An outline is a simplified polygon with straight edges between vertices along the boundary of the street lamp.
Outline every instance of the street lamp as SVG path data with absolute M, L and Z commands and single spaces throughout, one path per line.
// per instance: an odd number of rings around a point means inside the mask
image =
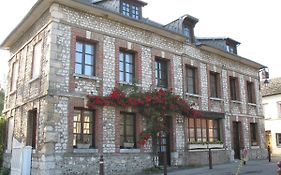
M 259 69 L 259 75 L 258 73 L 259 79 L 261 82 L 263 79 L 263 83 L 266 87 L 269 83 L 269 68 L 265 66 Z

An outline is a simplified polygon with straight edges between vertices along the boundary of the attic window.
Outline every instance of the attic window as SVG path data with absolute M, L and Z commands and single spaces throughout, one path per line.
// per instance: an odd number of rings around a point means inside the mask
M 121 5 L 120 9 L 122 10 L 120 10 L 123 15 L 131 17 L 135 19 L 140 19 L 141 13 L 141 8 L 139 4 L 138 6 L 138 4 L 127 1 L 123 1 L 122 3 L 121 1 Z
M 190 29 L 188 25 L 184 25 L 183 28 L 183 35 L 189 38 L 190 38 Z
M 234 47 L 230 45 L 226 45 L 226 48 L 227 52 L 231 53 L 235 53 L 235 48 Z

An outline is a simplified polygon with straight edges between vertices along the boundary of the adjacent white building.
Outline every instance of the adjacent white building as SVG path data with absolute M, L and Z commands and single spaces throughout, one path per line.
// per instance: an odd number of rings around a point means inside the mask
M 265 85 L 262 86 L 262 94 L 263 98 L 262 99 L 264 110 L 265 121 L 265 125 L 267 145 L 269 145 L 271 149 L 273 154 L 276 155 L 278 154 L 281 155 L 281 78 L 274 78 L 276 79 L 271 79 L 269 84 Z

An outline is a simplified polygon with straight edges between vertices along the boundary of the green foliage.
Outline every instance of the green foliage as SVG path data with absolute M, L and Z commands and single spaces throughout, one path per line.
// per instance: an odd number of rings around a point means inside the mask
M 3 159 L 4 145 L 5 147 L 4 139 L 5 129 L 6 121 L 4 117 L 5 116 L 0 116 L 0 167 L 2 167 Z
M 4 168 L 4 167 L 0 169 L 0 175 L 9 175 L 10 173 L 10 169 L 8 168 Z
M 0 90 L 0 114 L 1 116 L 4 105 L 4 101 L 5 95 L 3 90 Z
M 201 145 L 210 144 L 223 144 L 223 141 L 219 140 L 216 140 L 211 142 L 207 141 L 192 141 L 188 143 L 190 144 L 203 144 Z

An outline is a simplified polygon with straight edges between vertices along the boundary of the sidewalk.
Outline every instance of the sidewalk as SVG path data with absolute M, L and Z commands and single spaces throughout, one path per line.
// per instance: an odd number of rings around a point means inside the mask
M 172 170 L 172 169 L 168 171 L 168 175 L 199 175 L 197 174 L 204 175 L 235 175 L 236 172 L 240 163 L 239 161 L 233 163 L 218 165 L 213 165 L 213 169 L 209 169 L 209 167 L 208 166 L 199 168 L 195 168 L 178 170 Z M 248 175 L 246 174 L 253 175 L 276 175 L 277 171 L 277 161 L 281 161 L 281 157 L 273 157 L 271 163 L 267 160 L 252 160 L 248 161 L 246 165 L 244 165 L 240 168 L 240 172 L 239 175 Z M 152 174 L 155 175 L 161 175 L 164 173 L 159 173 L 157 174 Z

